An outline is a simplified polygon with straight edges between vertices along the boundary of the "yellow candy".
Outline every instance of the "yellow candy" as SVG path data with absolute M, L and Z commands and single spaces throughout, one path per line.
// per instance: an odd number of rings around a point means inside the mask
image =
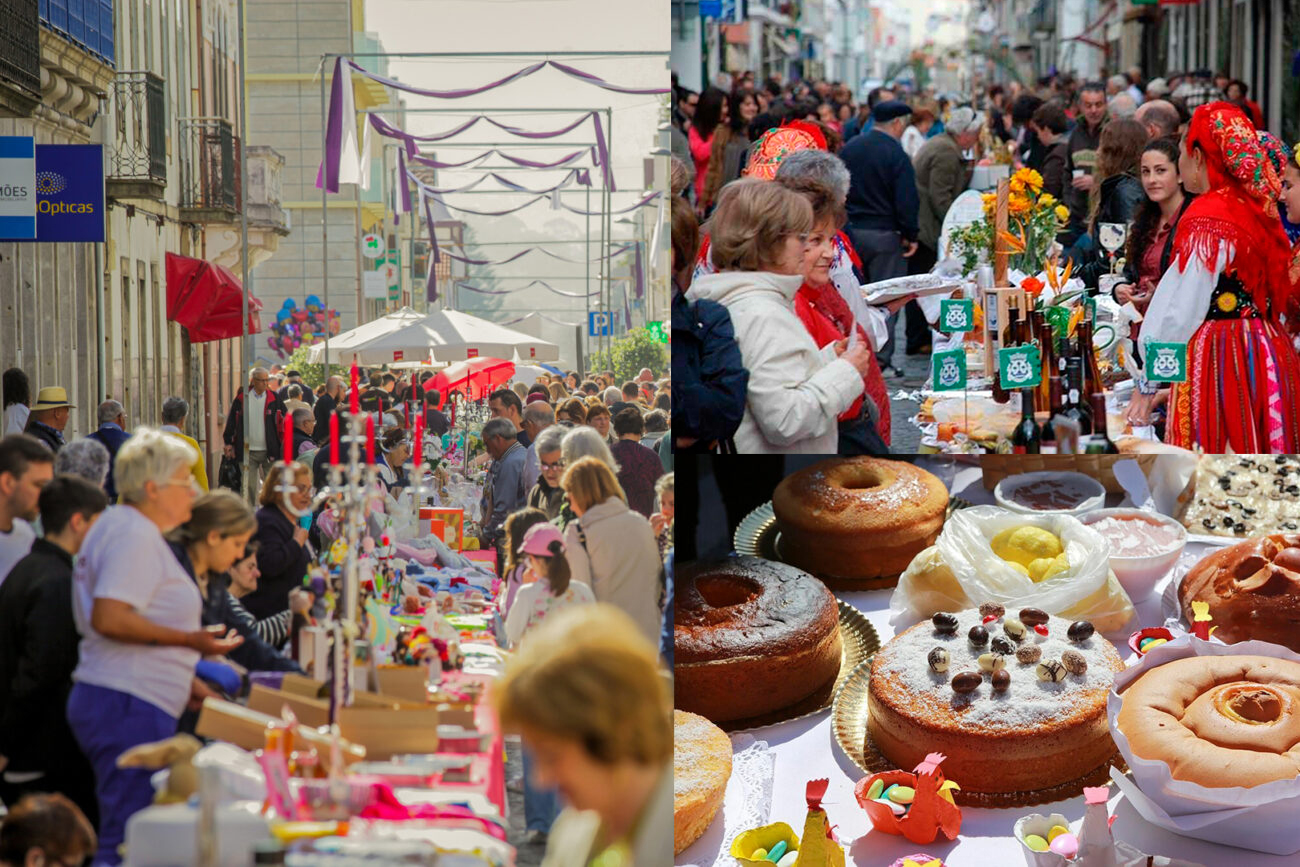
M 1044 852 L 1049 851 L 1049 844 L 1044 838 L 1038 835 L 1027 835 L 1024 839 L 1024 843 L 1032 850 L 1038 852 Z
M 1053 841 L 1062 834 L 1069 833 L 1069 829 L 1065 826 L 1057 825 L 1051 828 L 1048 834 L 1047 839 L 1049 843 Z
M 883 780 L 877 779 L 870 786 L 867 792 L 868 799 L 873 800 L 880 798 L 884 788 Z
M 1054 558 L 1063 553 L 1064 549 L 1059 538 L 1047 530 L 1031 525 L 1022 525 L 999 532 L 990 542 L 993 552 L 1002 559 L 1029 567 L 1034 560 L 1041 558 Z
M 760 847 L 753 852 L 751 856 L 751 860 L 761 860 L 765 859 L 768 853 L 768 850 Z
M 1037 558 L 1029 564 L 1028 571 L 1029 577 L 1036 582 L 1045 580 L 1069 568 L 1068 557 L 1063 553 L 1053 558 Z
M 1145 645 L 1144 652 L 1149 651 L 1155 647 L 1168 643 L 1168 640 L 1163 638 L 1157 638 L 1152 640 Z
M 911 787 L 896 785 L 889 790 L 887 797 L 892 801 L 899 804 L 909 804 L 913 802 L 915 795 L 914 789 Z

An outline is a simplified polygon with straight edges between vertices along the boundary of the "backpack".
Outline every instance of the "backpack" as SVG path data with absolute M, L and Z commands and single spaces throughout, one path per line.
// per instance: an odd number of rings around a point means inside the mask
M 695 439 L 697 443 L 685 451 L 735 451 L 732 439 L 744 416 L 748 378 L 727 309 L 716 302 L 708 300 L 687 301 L 683 293 L 676 293 L 673 298 L 672 317 L 672 434 L 674 438 L 687 437 Z

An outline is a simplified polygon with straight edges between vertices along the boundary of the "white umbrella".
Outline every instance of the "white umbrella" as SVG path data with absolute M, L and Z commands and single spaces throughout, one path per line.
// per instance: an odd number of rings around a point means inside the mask
M 369 341 L 421 319 L 423 315 L 409 307 L 404 307 L 396 311 L 331 337 L 329 343 L 331 354 L 338 353 L 337 358 L 349 358 L 354 347 L 364 345 Z M 310 363 L 322 363 L 324 356 L 324 341 L 311 345 L 307 358 Z
M 556 344 L 459 311 L 444 310 L 430 313 L 422 324 L 433 336 L 432 357 L 435 361 L 450 361 L 468 358 L 470 354 L 507 359 L 517 358 L 524 361 L 551 361 L 559 359 L 559 349 Z
M 556 360 L 559 356 L 558 345 L 458 311 L 441 310 L 432 312 L 423 317 L 392 322 L 365 339 L 350 339 L 340 347 L 331 339 L 331 351 L 337 347 L 340 358 L 350 361 L 354 357 L 361 364 L 381 364 L 430 358 L 440 363 L 475 357 L 530 360 Z

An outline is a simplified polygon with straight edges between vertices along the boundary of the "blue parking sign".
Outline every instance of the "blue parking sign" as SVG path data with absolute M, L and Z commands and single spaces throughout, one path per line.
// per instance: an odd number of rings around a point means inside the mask
M 593 311 L 589 313 L 589 336 L 595 337 L 612 336 L 613 332 L 613 315 L 608 312 Z

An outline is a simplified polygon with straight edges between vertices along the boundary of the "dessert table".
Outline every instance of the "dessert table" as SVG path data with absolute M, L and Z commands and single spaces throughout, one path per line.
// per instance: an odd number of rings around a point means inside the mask
M 759 810 L 759 820 L 738 830 L 774 822 L 785 822 L 801 835 L 806 812 L 805 783 L 825 776 L 831 782 L 822 802 L 837 839 L 844 845 L 847 863 L 864 867 L 888 867 L 898 859 L 923 852 L 942 859 L 948 867 L 988 867 L 1024 864 L 1024 849 L 1012 834 L 1015 821 L 1026 814 L 1060 812 L 1070 820 L 1071 830 L 1077 833 L 1086 809 L 1082 793 L 1068 800 L 1010 810 L 963 807 L 961 833 L 956 841 L 948 841 L 941 835 L 930 845 L 919 846 L 901 837 L 874 831 L 865 811 L 855 802 L 854 786 L 864 775 L 844 754 L 834 739 L 829 709 L 805 718 L 732 735 L 737 752 L 752 740 L 765 741 L 774 758 L 770 810 Z M 1262 867 L 1300 864 L 1300 855 L 1274 856 L 1177 835 L 1148 823 L 1112 786 L 1113 837 L 1147 853 L 1181 859 L 1211 867 L 1240 864 Z M 676 858 L 676 865 L 732 865 L 736 863 L 724 849 L 728 835 L 727 810 L 738 814 L 744 787 L 736 772 L 731 776 L 726 803 L 703 836 Z M 979 467 L 953 464 L 951 457 L 916 461 L 948 483 L 952 495 L 975 505 L 994 505 L 992 492 L 984 489 Z M 888 621 L 891 590 L 863 592 L 836 592 L 836 596 L 865 613 L 884 644 L 895 634 Z M 1141 626 L 1164 626 L 1161 595 L 1172 578 L 1172 571 L 1146 600 L 1134 600 Z M 1212 550 L 1212 544 L 1189 540 L 1185 552 L 1195 554 Z M 1124 636 L 1108 635 L 1125 658 L 1131 655 Z M 1123 495 L 1109 494 L 1107 506 L 1127 504 Z

